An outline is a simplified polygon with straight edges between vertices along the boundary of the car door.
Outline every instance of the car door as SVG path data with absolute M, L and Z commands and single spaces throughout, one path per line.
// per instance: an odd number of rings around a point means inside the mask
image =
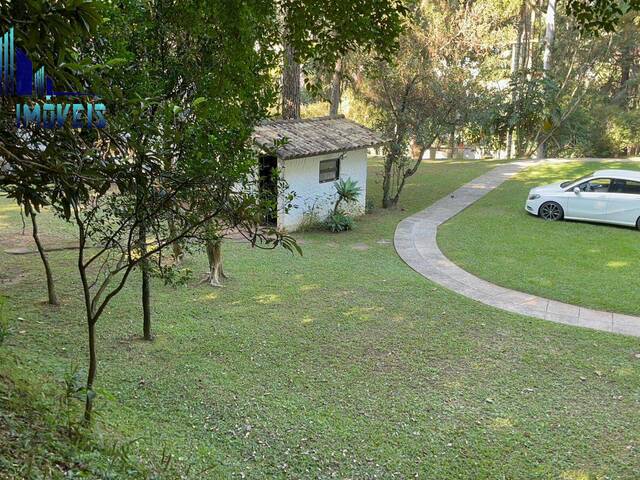
M 616 223 L 635 226 L 637 221 L 640 216 L 640 182 L 630 180 L 614 179 L 610 191 L 610 197 L 607 204 L 607 220 Z
M 607 209 L 607 205 L 610 195 L 609 191 L 612 181 L 608 178 L 597 178 L 586 181 L 577 186 L 580 192 L 570 195 L 567 204 L 567 208 L 566 217 L 576 219 L 596 221 L 606 221 Z

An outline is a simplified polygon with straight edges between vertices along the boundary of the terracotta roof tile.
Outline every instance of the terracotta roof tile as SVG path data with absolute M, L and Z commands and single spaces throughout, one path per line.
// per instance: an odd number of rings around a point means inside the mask
M 284 159 L 292 159 L 359 149 L 378 146 L 387 142 L 380 135 L 357 123 L 347 119 L 342 116 L 322 117 L 307 119 L 283 120 L 266 120 L 256 127 L 253 138 L 255 143 L 264 150 L 273 149 L 275 141 L 286 139 L 286 144 L 277 150 L 277 157 Z

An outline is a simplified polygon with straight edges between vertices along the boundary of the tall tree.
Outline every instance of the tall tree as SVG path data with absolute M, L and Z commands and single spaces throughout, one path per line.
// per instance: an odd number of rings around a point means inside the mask
M 544 50 L 543 57 L 543 72 L 544 78 L 548 80 L 550 79 L 552 63 L 552 54 L 555 41 L 555 28 L 556 6 L 556 0 L 548 0 L 545 22 Z M 538 146 L 537 155 L 538 159 L 546 158 L 546 143 L 543 139 Z
M 284 54 L 282 80 L 282 106 L 281 111 L 283 119 L 296 119 L 300 118 L 300 111 L 301 101 L 300 97 L 301 87 L 301 67 L 297 60 L 294 47 L 287 42 L 284 47 Z
M 454 5 L 444 2 L 439 3 L 421 2 L 413 10 L 411 23 L 400 38 L 400 46 L 394 61 L 388 62 L 373 58 L 368 61 L 366 77 L 355 87 L 359 97 L 370 106 L 375 127 L 383 131 L 390 141 L 385 148 L 382 207 L 389 208 L 397 205 L 407 180 L 417 172 L 426 151 L 441 137 L 455 143 L 456 133 L 462 129 L 474 110 L 478 92 L 482 87 L 473 72 L 494 47 L 493 38 L 485 43 L 479 40 L 491 35 L 497 26 L 500 14 L 498 10 L 488 11 L 487 2 L 479 2 L 472 5 Z M 410 156 L 409 145 L 413 145 L 414 155 Z
M 515 78 L 519 73 L 522 67 L 522 57 L 523 43 L 525 32 L 525 27 L 527 15 L 527 0 L 521 0 L 520 8 L 517 26 L 517 32 L 515 42 L 512 48 L 511 73 L 512 78 Z M 513 136 L 515 128 L 515 125 L 510 125 L 508 130 L 506 147 L 507 153 L 507 158 L 511 158 L 513 155 Z M 512 103 L 516 105 L 519 101 L 519 93 L 517 89 L 512 89 L 511 95 Z
M 331 81 L 330 102 L 330 115 L 337 115 L 339 111 L 342 93 L 343 71 L 343 62 L 342 58 L 338 58 L 336 61 L 334 70 Z

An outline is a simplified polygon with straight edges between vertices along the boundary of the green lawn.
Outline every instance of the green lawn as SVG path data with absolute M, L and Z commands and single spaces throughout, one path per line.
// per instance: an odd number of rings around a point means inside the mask
M 613 162 L 574 163 L 536 167 L 523 171 L 515 178 L 505 183 L 441 227 L 438 236 L 438 242 L 444 253 L 457 264 L 480 277 L 506 287 L 578 305 L 627 314 L 640 315 L 640 233 L 636 229 L 580 222 L 546 222 L 525 212 L 524 203 L 529 189 L 535 186 L 578 177 L 591 171 L 604 168 L 640 169 L 640 164 Z
M 196 284 L 174 289 L 154 281 L 154 343 L 140 342 L 141 320 L 136 277 L 99 322 L 99 385 L 110 392 L 114 400 L 98 399 L 101 420 L 110 430 L 136 440 L 132 447 L 138 454 L 160 456 L 165 447 L 188 478 L 408 478 L 459 479 L 637 479 L 640 462 L 640 342 L 636 339 L 549 323 L 492 309 L 444 290 L 415 273 L 398 258 L 391 243 L 396 223 L 489 169 L 491 162 L 427 162 L 406 188 L 401 210 L 375 212 L 358 221 L 356 230 L 345 234 L 308 233 L 300 236 L 305 256 L 250 250 L 245 244 L 225 243 L 226 271 L 233 277 L 223 290 Z M 14 322 L 1 356 L 18 356 L 24 369 L 49 382 L 59 381 L 70 364 L 85 364 L 85 332 L 72 251 L 51 254 L 63 306 L 47 308 L 38 257 L 0 255 L 0 292 L 8 297 L 6 308 Z M 13 205 L 0 200 L 0 236 L 20 233 L 20 220 Z M 378 165 L 373 165 L 368 188 L 374 201 L 379 199 Z M 205 271 L 205 255 L 187 259 L 195 272 Z M 211 464 L 207 474 L 196 473 Z M 629 280 L 621 273 L 618 283 Z

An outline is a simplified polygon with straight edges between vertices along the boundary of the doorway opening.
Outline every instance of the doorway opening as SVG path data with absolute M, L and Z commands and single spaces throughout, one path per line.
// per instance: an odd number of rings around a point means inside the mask
M 259 157 L 259 162 L 258 175 L 259 173 L 258 189 L 259 197 L 265 210 L 264 219 L 265 224 L 271 226 L 277 226 L 277 220 L 278 197 L 277 186 L 278 181 L 277 176 L 277 157 L 268 155 L 264 155 Z

